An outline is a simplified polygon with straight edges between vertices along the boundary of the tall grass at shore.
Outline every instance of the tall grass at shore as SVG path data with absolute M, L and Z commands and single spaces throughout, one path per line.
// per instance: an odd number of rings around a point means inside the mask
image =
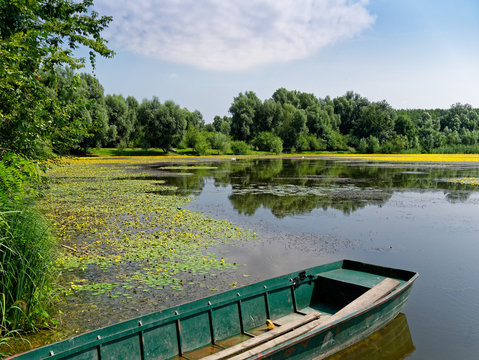
M 56 247 L 55 239 L 50 229 L 49 224 L 35 208 L 34 201 L 44 180 L 43 173 L 38 163 L 13 154 L 6 154 L 0 161 L 0 312 L 0 343 L 4 343 L 14 334 L 18 331 L 29 330 L 44 326 L 49 321 L 48 308 L 52 292 L 54 277 L 54 266 Z
M 0 292 L 5 295 L 3 319 L 5 318 L 3 326 L 7 329 L 18 329 L 31 330 L 38 326 L 43 326 L 48 317 L 47 308 L 52 287 L 54 262 L 55 258 L 55 241 L 45 219 L 31 207 L 21 202 L 11 202 L 3 205 L 0 214 Z

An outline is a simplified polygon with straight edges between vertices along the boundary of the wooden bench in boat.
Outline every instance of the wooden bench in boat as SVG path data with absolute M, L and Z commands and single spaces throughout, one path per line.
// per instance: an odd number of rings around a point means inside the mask
M 299 336 L 339 320 L 372 304 L 391 293 L 396 288 L 400 285 L 399 281 L 390 278 L 386 278 L 379 283 L 351 302 L 333 315 L 322 315 L 318 312 L 313 312 L 301 318 L 286 324 L 280 326 L 268 332 L 245 341 L 241 343 L 203 358 L 201 360 L 221 360 L 225 359 L 232 360 L 243 360 L 267 350 Z

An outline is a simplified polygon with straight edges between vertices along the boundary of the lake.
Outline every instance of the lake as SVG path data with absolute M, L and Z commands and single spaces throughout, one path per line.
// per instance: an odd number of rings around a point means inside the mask
M 479 168 L 474 164 L 373 162 L 353 160 L 321 160 L 310 158 L 243 160 L 205 163 L 167 170 L 161 164 L 152 166 L 164 177 L 168 184 L 177 186 L 179 192 L 193 197 L 189 208 L 217 218 L 225 218 L 258 233 L 258 241 L 220 248 L 229 259 L 245 265 L 253 281 L 340 259 L 347 258 L 420 272 L 420 277 L 414 286 L 400 326 L 407 329 L 408 349 L 403 352 L 391 352 L 384 358 L 437 359 L 476 359 L 479 352 L 479 222 Z

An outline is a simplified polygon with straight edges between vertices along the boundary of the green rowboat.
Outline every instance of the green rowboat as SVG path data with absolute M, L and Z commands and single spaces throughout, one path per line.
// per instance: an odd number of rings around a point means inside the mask
M 392 321 L 405 305 L 413 283 L 419 275 L 414 272 L 384 267 L 347 260 L 343 260 L 267 280 L 184 304 L 100 329 L 14 356 L 9 359 L 35 360 L 40 359 L 98 360 L 113 359 L 202 359 L 207 360 L 268 358 L 273 359 L 323 359 L 351 346 L 366 338 Z

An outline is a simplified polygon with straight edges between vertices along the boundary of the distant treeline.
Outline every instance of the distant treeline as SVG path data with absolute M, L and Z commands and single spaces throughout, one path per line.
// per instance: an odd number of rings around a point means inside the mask
M 212 123 L 206 124 L 199 110 L 190 111 L 169 100 L 164 102 L 155 97 L 140 102 L 132 96 L 104 95 L 103 88 L 96 77 L 86 73 L 77 74 L 71 69 L 58 67 L 55 71 L 42 73 L 42 82 L 56 105 L 61 111 L 45 125 L 45 131 L 25 139 L 26 134 L 19 132 L 3 132 L 2 144 L 5 150 L 28 153 L 28 149 L 17 149 L 24 144 L 38 143 L 32 149 L 61 154 L 76 153 L 86 153 L 89 149 L 103 147 L 124 148 L 128 147 L 159 148 L 168 151 L 172 149 L 189 149 L 196 154 L 227 153 L 243 154 L 255 150 L 277 153 L 307 151 L 343 151 L 364 153 L 427 152 L 479 152 L 479 111 L 466 104 L 454 104 L 450 109 L 420 110 L 395 110 L 385 101 L 373 102 L 353 92 L 334 98 L 318 98 L 313 94 L 279 88 L 269 99 L 261 101 L 254 92 L 248 91 L 235 97 L 229 110 L 231 116 L 215 116 Z

